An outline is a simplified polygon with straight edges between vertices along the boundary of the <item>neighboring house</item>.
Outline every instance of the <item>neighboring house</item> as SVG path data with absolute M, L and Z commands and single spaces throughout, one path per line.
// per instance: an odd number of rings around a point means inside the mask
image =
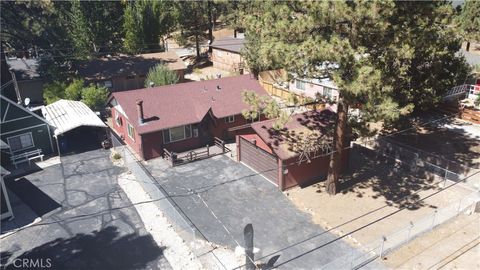
M 248 128 L 252 121 L 244 119 L 241 112 L 249 107 L 242 101 L 242 92 L 246 90 L 253 91 L 261 95 L 267 94 L 258 82 L 249 75 L 243 75 L 212 80 L 184 83 L 180 84 L 113 93 L 110 102 L 112 112 L 113 124 L 115 132 L 144 159 L 149 159 L 164 155 L 164 149 L 171 151 L 180 152 L 204 146 L 212 142 L 214 137 L 225 139 L 232 138 L 237 134 L 231 129 L 240 129 L 235 132 L 242 132 L 242 127 Z
M 338 100 L 339 93 L 339 89 L 332 80 L 328 78 L 320 79 L 314 79 L 302 78 L 293 74 L 289 76 L 294 78 L 289 80 L 287 72 L 283 69 L 277 69 L 279 70 L 264 71 L 259 74 L 260 80 L 265 87 L 270 89 L 266 90 L 273 95 L 285 98 L 291 93 L 315 99 L 318 95 L 327 97 L 333 101 Z
M 46 120 L 18 104 L 1 95 L 1 125 L 1 139 L 9 145 L 10 153 L 17 155 L 26 152 L 40 149 L 44 155 L 54 153 L 54 147 L 52 139 L 52 131 L 50 126 Z
M 213 63 L 213 67 L 223 70 L 231 72 L 237 72 L 241 74 L 245 73 L 245 62 L 241 54 L 241 51 L 245 43 L 245 39 L 242 37 L 237 38 L 231 37 L 226 37 L 214 41 L 210 46 L 212 50 L 211 55 L 211 60 Z
M 335 113 L 328 109 L 320 111 L 309 111 L 299 114 L 294 114 L 281 130 L 275 130 L 273 126 L 275 119 L 255 123 L 250 126 L 254 132 L 250 134 L 246 134 L 237 136 L 237 160 L 243 163 L 264 176 L 264 177 L 283 190 L 296 186 L 305 186 L 326 179 L 329 165 L 330 155 L 332 149 L 331 142 L 334 140 L 326 135 L 325 129 L 332 128 L 335 124 Z M 318 145 L 322 145 L 321 140 L 326 139 L 325 147 L 309 154 L 307 158 L 302 151 L 305 142 L 306 134 L 312 139 L 318 140 Z M 348 161 L 348 153 L 343 160 L 343 168 L 346 168 Z
M 322 79 L 312 79 L 300 78 L 296 78 L 288 83 L 288 90 L 292 92 L 297 94 L 306 96 L 315 99 L 318 94 L 322 96 L 326 97 L 334 101 L 338 100 L 339 93 L 338 89 L 332 80 L 328 78 Z
M 104 86 L 113 92 L 143 88 L 148 71 L 153 67 L 159 64 L 166 64 L 168 68 L 176 72 L 179 78 L 179 81 L 183 81 L 186 67 L 183 61 L 179 58 L 175 52 L 171 51 L 170 52 L 152 53 L 133 56 L 124 55 L 107 57 L 102 58 L 81 63 L 77 69 L 80 76 L 88 83 L 94 83 L 100 86 Z
M 38 72 L 39 63 L 37 59 L 11 58 L 7 58 L 6 61 L 10 69 L 14 72 L 18 86 L 19 90 L 20 98 L 23 102 L 26 98 L 30 98 L 30 104 L 35 105 L 39 105 L 43 104 L 43 86 L 44 82 L 42 78 Z

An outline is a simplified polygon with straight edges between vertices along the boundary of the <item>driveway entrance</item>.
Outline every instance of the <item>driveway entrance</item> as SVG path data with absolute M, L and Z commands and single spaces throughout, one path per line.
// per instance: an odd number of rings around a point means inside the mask
M 175 167 L 170 167 L 164 159 L 154 159 L 146 162 L 146 167 L 208 240 L 213 243 L 234 250 L 238 243 L 244 245 L 243 230 L 246 224 L 252 223 L 254 230 L 254 244 L 260 251 L 254 256 L 258 261 L 265 263 L 276 255 L 280 256 L 275 265 L 282 269 L 306 269 L 319 268 L 323 265 L 349 252 L 361 254 L 342 240 L 334 241 L 337 237 L 312 222 L 310 216 L 296 208 L 277 187 L 266 182 L 264 178 L 257 173 L 223 155 Z M 372 267 L 381 268 L 378 264 Z

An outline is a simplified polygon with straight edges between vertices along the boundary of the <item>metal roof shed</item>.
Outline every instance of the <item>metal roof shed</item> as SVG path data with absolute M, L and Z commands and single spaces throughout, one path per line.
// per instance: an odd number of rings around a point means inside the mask
M 85 126 L 92 127 L 107 128 L 106 124 L 87 106 L 81 101 L 64 100 L 62 99 L 42 108 L 42 113 L 51 126 L 54 127 L 54 137 L 57 138 L 57 145 L 58 143 L 58 136 L 62 135 L 77 128 Z

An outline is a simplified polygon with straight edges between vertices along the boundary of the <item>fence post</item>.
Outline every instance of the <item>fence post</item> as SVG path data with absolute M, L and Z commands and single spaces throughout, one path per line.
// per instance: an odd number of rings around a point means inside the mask
M 410 221 L 410 225 L 406 241 L 404 242 L 408 242 L 408 240 L 410 239 L 411 233 L 412 228 L 413 230 L 414 225 L 412 221 Z
M 385 241 L 387 241 L 387 238 L 384 236 L 382 236 L 382 241 L 380 253 L 380 258 L 383 259 L 383 254 Z
M 433 214 L 432 223 L 431 229 L 435 228 L 434 227 L 436 216 L 438 211 L 436 209 Z
M 457 214 L 460 213 L 461 208 L 461 204 L 463 199 L 460 199 L 459 204 L 457 211 Z
M 207 154 L 207 158 L 210 154 L 209 153 L 209 144 L 207 144 L 206 146 Z
M 225 141 L 222 141 L 222 153 L 225 153 Z

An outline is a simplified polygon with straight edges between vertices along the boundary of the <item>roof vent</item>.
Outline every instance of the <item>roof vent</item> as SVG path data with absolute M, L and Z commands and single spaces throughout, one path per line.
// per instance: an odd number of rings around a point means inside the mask
M 215 99 L 212 95 L 211 100 L 213 102 L 215 102 Z
M 221 89 L 220 85 L 217 85 L 216 90 L 218 91 L 222 90 Z
M 207 92 L 207 90 L 206 86 L 204 86 L 203 91 L 203 92 Z

